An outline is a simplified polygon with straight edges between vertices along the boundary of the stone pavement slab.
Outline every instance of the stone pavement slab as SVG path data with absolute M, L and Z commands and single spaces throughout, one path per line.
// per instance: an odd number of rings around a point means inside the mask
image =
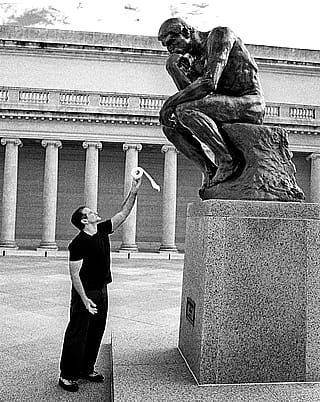
M 133 258 L 113 258 L 113 283 L 109 286 L 110 302 L 110 321 L 113 328 L 112 351 L 113 355 L 114 395 L 115 401 L 126 402 L 178 401 L 249 402 L 320 402 L 320 383 L 225 385 L 202 387 L 197 386 L 177 348 L 178 337 L 183 259 Z M 67 393 L 57 386 L 59 360 L 63 335 L 68 318 L 70 283 L 66 257 L 20 256 L 0 257 L 0 402 L 75 401 L 110 401 L 110 381 L 103 384 L 93 384 L 81 381 L 79 392 L 74 394 Z M 110 331 L 108 327 L 101 349 L 97 366 L 110 379 L 111 369 Z
M 110 287 L 110 313 L 112 333 L 113 370 L 114 388 L 114 402 L 121 402 L 158 401 L 187 402 L 197 401 L 224 402 L 320 402 L 320 383 L 260 384 L 250 384 L 198 386 L 177 349 L 179 332 L 181 285 L 182 279 L 183 261 L 172 260 L 168 261 L 135 259 L 135 260 L 114 260 L 113 271 L 114 282 Z

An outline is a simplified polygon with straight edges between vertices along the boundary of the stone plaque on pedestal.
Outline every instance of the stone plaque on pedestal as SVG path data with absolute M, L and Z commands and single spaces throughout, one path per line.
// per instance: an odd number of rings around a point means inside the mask
M 320 375 L 320 233 L 320 204 L 248 201 L 209 200 L 190 204 L 188 210 L 179 342 L 179 348 L 189 367 L 199 384 L 248 383 L 303 381 L 320 381 Z

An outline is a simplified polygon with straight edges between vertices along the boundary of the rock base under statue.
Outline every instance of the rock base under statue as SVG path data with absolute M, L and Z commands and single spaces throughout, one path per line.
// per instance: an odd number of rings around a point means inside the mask
M 188 211 L 185 261 L 183 281 L 179 342 L 179 348 L 198 383 L 203 384 L 320 381 L 320 371 L 320 204 L 310 204 L 249 201 L 210 200 L 189 205 Z
M 264 200 L 297 202 L 304 200 L 304 194 L 297 184 L 295 177 L 295 167 L 291 159 L 292 155 L 288 147 L 288 142 L 287 133 L 284 128 L 242 123 L 235 123 L 233 124 L 223 124 L 220 129 L 226 142 L 234 152 L 235 167 L 237 166 L 231 175 L 225 181 L 200 190 L 200 197 L 204 200 L 212 199 L 251 200 Z

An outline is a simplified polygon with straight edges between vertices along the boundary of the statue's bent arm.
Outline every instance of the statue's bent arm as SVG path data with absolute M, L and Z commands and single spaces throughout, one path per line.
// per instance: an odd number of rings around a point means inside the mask
M 219 27 L 212 30 L 208 37 L 207 44 L 207 59 L 206 63 L 204 77 L 212 79 L 212 85 L 213 91 L 216 90 L 219 80 L 222 74 L 224 69 L 228 62 L 231 50 L 236 40 L 235 34 L 228 28 Z
M 235 34 L 228 28 L 220 27 L 213 29 L 209 35 L 207 42 L 207 59 L 206 61 L 204 75 L 193 82 L 169 98 L 167 102 L 170 107 L 174 108 L 179 104 L 195 100 L 201 99 L 211 93 L 215 92 L 220 78 L 226 65 L 227 65 L 231 50 L 236 40 Z
M 209 94 L 213 92 L 212 81 L 211 79 L 203 78 L 199 78 L 188 86 L 187 87 L 168 98 L 166 102 L 165 101 L 166 106 L 171 106 L 169 107 L 174 108 L 180 104 L 191 101 L 201 99 Z

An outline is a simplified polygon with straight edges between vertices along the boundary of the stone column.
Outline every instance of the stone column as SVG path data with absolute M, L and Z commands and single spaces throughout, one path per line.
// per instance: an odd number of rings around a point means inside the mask
M 306 158 L 311 160 L 311 165 L 310 184 L 310 201 L 313 203 L 320 203 L 320 153 L 312 153 Z
M 3 187 L 2 210 L 2 223 L 0 239 L 0 247 L 9 248 L 17 248 L 15 238 L 16 216 L 17 190 L 18 162 L 18 147 L 23 145 L 22 144 L 21 140 L 17 138 L 1 138 L 1 144 L 5 146 L 5 155 L 4 168 Z
M 164 251 L 167 252 L 176 252 L 177 250 L 175 243 L 175 234 L 176 212 L 176 197 L 177 175 L 177 151 L 175 147 L 171 145 L 164 145 L 161 150 L 165 154 L 164 167 L 163 199 L 162 228 L 162 242 L 160 248 L 160 252 Z
M 102 142 L 86 141 L 82 144 L 84 149 L 86 149 L 85 179 L 84 192 L 84 201 L 85 205 L 95 211 L 97 210 L 98 194 L 98 165 L 99 157 L 98 153 L 102 148 Z
M 56 232 L 56 215 L 57 195 L 58 173 L 58 151 L 62 146 L 61 142 L 56 140 L 43 140 L 41 144 L 45 149 L 45 166 L 43 192 L 43 215 L 42 238 L 39 248 L 52 249 L 57 249 L 55 236 Z
M 139 251 L 135 242 L 136 236 L 136 222 L 137 200 L 130 214 L 122 226 L 123 227 L 122 242 L 120 249 L 120 251 Z M 126 197 L 130 190 L 132 181 L 131 172 L 132 169 L 138 166 L 138 153 L 142 148 L 142 144 L 124 144 L 122 149 L 126 152 L 125 167 L 124 193 L 124 197 Z

